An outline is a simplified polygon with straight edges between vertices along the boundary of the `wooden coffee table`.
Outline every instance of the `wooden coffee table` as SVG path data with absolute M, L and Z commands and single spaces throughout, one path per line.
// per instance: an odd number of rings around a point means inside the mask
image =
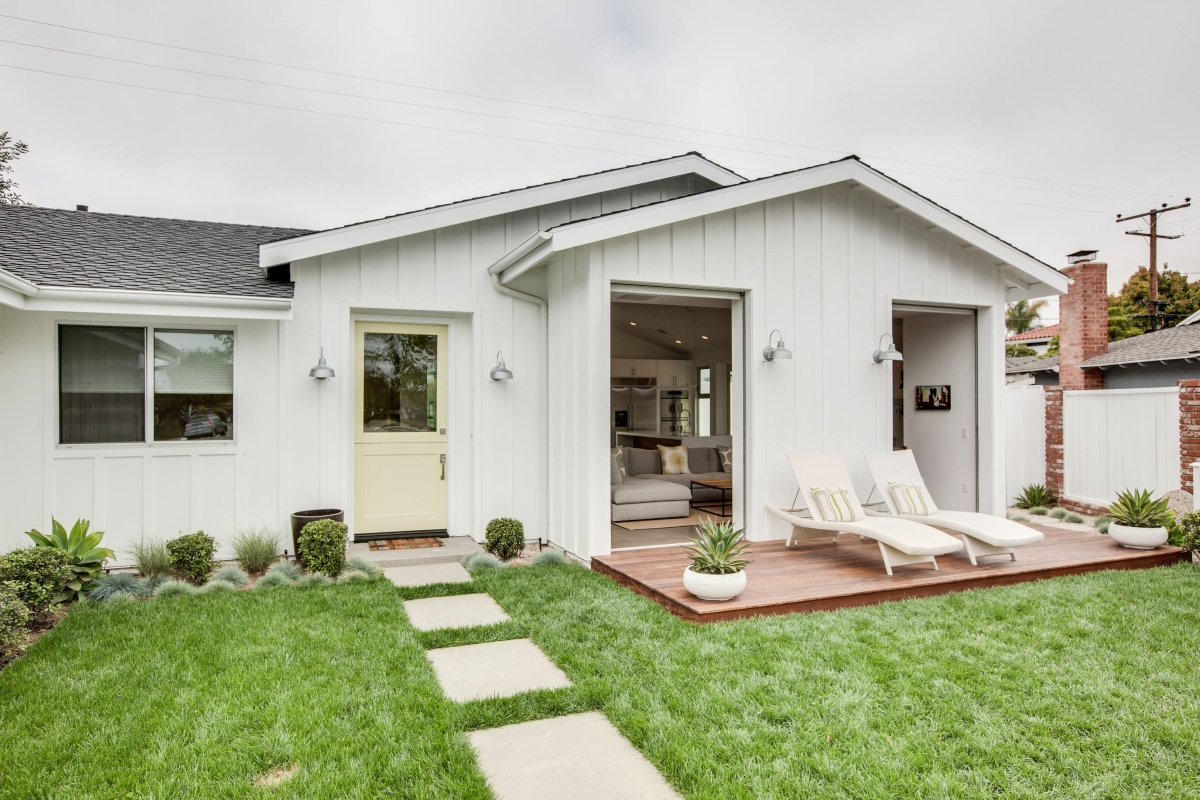
M 716 479 L 694 479 L 690 481 L 690 488 L 701 487 L 706 488 L 717 489 L 722 492 L 721 507 L 721 517 L 727 517 L 730 515 L 725 513 L 727 504 L 731 504 L 731 495 L 733 486 L 733 482 L 731 478 L 718 478 Z M 706 509 L 700 507 L 694 499 L 690 502 L 690 508 L 703 511 Z M 713 504 L 710 502 L 705 504 Z

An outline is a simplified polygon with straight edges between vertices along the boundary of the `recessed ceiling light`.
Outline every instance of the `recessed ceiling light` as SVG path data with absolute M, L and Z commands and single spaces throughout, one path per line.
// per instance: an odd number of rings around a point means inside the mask
M 675 340 L 676 344 L 681 344 L 683 343 L 679 340 Z
M 638 324 L 635 322 L 631 321 L 629 324 L 632 326 L 636 326 Z
M 703 335 L 700 337 L 704 340 L 708 340 L 709 338 L 708 336 L 704 335 Z

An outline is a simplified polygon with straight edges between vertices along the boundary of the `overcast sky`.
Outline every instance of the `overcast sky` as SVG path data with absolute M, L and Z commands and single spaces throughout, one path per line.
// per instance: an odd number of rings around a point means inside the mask
M 1200 191 L 1199 2 L 1059 2 L 960 2 L 510 2 L 286 2 L 206 0 L 202 3 L 0 0 L 0 98 L 0 126 L 31 145 L 15 174 L 27 201 L 56 208 L 88 203 L 93 211 L 320 228 L 693 150 L 753 178 L 852 153 L 1056 267 L 1073 250 L 1096 247 L 1109 265 L 1112 290 L 1146 259 L 1146 241 L 1113 222 L 1118 212 L 1132 213 Z M 1166 216 L 1166 232 L 1191 235 L 1160 246 L 1160 262 L 1200 275 L 1200 206 Z M 169 47 L 20 21 L 11 16 L 163 44 Z M 211 99 L 95 82 L 106 81 L 225 98 Z

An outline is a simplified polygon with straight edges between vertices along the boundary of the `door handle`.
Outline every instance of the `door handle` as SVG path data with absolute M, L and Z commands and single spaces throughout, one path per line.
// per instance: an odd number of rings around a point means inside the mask
M 441 453 L 439 458 L 441 466 L 441 475 L 440 480 L 444 481 L 446 477 L 446 455 Z

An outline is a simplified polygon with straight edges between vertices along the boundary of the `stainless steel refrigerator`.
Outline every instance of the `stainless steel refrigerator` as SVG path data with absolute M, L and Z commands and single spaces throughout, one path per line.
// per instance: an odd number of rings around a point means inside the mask
M 631 387 L 613 386 L 610 390 L 610 446 L 615 446 L 617 432 L 630 432 L 657 433 L 658 413 L 657 389 L 652 387 Z

